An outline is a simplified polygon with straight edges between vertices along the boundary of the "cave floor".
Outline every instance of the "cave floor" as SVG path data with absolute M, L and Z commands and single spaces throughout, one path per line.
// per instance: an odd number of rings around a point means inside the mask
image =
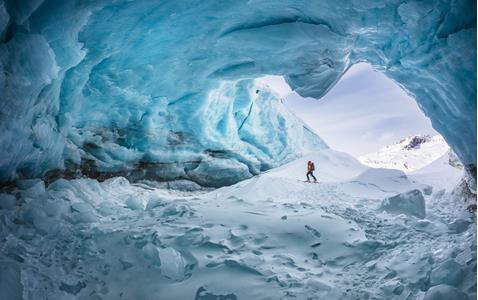
M 306 183 L 295 178 L 293 163 L 289 165 L 228 187 L 200 192 L 189 192 L 161 189 L 148 182 L 132 184 L 120 176 L 101 183 L 91 179 L 59 180 L 44 189 L 41 181 L 33 181 L 28 188 L 17 190 L 20 199 L 18 205 L 0 211 L 1 254 L 4 273 L 21 274 L 21 284 L 11 283 L 27 299 L 325 299 L 423 299 L 428 288 L 444 283 L 456 295 L 476 296 L 476 229 L 474 216 L 458 205 L 450 210 L 451 193 L 445 189 L 439 190 L 385 169 L 351 179 Z M 391 214 L 379 209 L 383 199 L 413 189 L 425 191 L 426 217 L 416 217 L 416 206 L 402 206 L 400 214 Z

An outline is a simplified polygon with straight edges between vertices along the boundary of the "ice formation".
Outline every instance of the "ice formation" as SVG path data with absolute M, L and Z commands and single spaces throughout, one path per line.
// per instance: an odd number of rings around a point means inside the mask
M 424 218 L 426 214 L 425 209 L 425 200 L 421 191 L 416 189 L 403 193 L 402 193 L 384 200 L 380 208 L 381 209 L 393 214 L 404 214 L 418 217 L 419 218 Z
M 313 139 L 315 144 L 324 144 L 308 132 L 299 121 L 284 114 L 277 96 L 254 82 L 254 78 L 269 74 L 284 76 L 292 88 L 304 96 L 322 97 L 354 63 L 366 61 L 394 80 L 413 96 L 437 129 L 467 166 L 476 163 L 476 2 L 464 0 L 449 1 L 349 0 L 338 5 L 335 1 L 139 1 L 120 0 L 76 1 L 22 1 L 0 1 L 0 82 L 2 97 L 0 117 L 0 179 L 4 182 L 18 178 L 74 176 L 79 172 L 97 178 L 120 175 L 130 178 L 191 179 L 203 185 L 224 185 L 240 180 L 296 157 L 306 148 L 303 141 Z M 223 183 L 203 175 L 216 173 L 227 176 Z

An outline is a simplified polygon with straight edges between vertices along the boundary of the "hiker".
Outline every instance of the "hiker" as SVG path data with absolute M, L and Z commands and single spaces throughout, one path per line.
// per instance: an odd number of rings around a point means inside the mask
M 311 175 L 314 180 L 314 182 L 317 182 L 317 180 L 315 176 L 314 177 L 313 172 L 315 169 L 314 163 L 312 161 L 308 161 L 307 166 L 307 172 L 306 177 L 307 175 L 307 182 L 311 182 L 310 181 L 309 175 Z

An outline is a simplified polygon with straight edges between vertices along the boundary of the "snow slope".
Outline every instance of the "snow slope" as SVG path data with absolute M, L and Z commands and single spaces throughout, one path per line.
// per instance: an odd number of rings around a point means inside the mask
M 444 154 L 440 157 L 428 165 L 418 170 L 409 173 L 410 177 L 420 182 L 441 188 L 446 188 L 450 189 L 457 185 L 459 180 L 464 176 L 464 167 L 453 152 L 450 150 Z
M 444 139 L 439 135 L 432 136 L 428 135 L 416 135 L 403 139 L 395 144 L 384 147 L 376 152 L 364 155 L 358 159 L 364 164 L 371 167 L 380 168 L 398 169 L 408 173 L 419 169 L 428 165 L 446 153 L 449 149 L 449 147 Z
M 441 292 L 452 299 L 476 297 L 476 232 L 474 215 L 469 214 L 461 204 L 448 197 L 448 190 L 430 193 L 429 186 L 412 179 L 399 170 L 369 169 L 348 155 L 328 149 L 313 153 L 283 166 L 234 185 L 210 191 L 184 192 L 159 188 L 144 183 L 132 184 L 120 176 L 100 183 L 93 179 L 59 180 L 46 187 L 41 180 L 23 181 L 0 194 L 0 240 L 0 278 L 8 278 L 9 289 L 0 289 L 1 299 L 100 299 L 197 299 L 424 299 L 436 299 Z M 318 184 L 304 182 L 306 160 L 313 160 L 317 167 Z M 412 190 L 417 190 L 407 196 L 410 206 L 390 207 L 395 202 L 385 199 Z M 417 200 L 413 195 L 424 195 L 425 215 L 414 216 Z

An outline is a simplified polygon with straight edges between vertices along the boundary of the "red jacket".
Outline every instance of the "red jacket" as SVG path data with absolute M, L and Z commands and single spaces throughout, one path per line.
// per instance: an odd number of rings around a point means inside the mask
M 310 173 L 310 171 L 314 171 L 315 169 L 314 164 L 312 163 L 308 163 L 307 165 L 307 169 Z

